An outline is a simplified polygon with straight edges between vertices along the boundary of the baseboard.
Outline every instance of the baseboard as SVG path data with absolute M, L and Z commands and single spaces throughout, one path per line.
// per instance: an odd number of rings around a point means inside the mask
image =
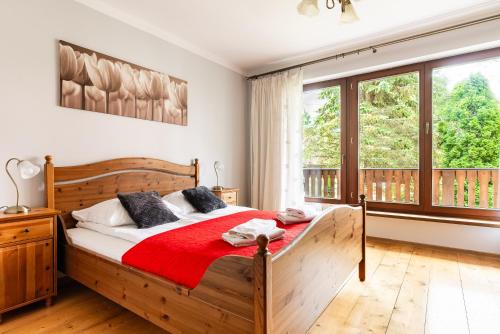
M 435 216 L 429 215 L 415 214 L 399 213 L 393 212 L 371 211 L 367 211 L 367 216 L 380 217 L 409 220 L 424 221 L 441 223 L 461 225 L 474 226 L 481 227 L 500 228 L 500 222 L 497 218 L 493 218 L 490 220 L 453 217 Z
M 467 254 L 471 254 L 481 256 L 485 256 L 497 259 L 500 259 L 500 254 L 484 252 L 464 249 L 434 245 L 407 241 L 376 237 L 371 236 L 367 236 L 367 240 L 374 242 L 397 244 L 415 246 L 419 247 L 423 247 L 440 250 L 453 251 L 462 253 Z

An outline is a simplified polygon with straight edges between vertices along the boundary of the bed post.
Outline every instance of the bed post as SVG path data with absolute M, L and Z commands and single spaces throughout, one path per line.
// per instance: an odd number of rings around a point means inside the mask
M 362 259 L 360 263 L 359 264 L 359 280 L 363 282 L 364 280 L 365 282 L 366 274 L 366 206 L 365 195 L 361 194 L 360 197 L 360 204 L 362 208 L 362 216 L 363 214 L 362 222 L 363 226 L 362 237 Z
M 194 178 L 195 176 L 195 186 L 196 188 L 199 184 L 200 174 L 200 169 L 199 162 L 198 158 L 195 158 L 194 161 L 195 173 Z
M 268 249 L 269 240 L 266 235 L 259 235 L 257 239 L 258 250 L 254 257 L 254 310 L 255 334 L 270 334 L 272 329 L 271 296 L 271 285 L 272 281 L 271 276 L 271 254 Z
M 52 157 L 51 155 L 47 155 L 46 157 L 45 155 L 45 165 L 44 174 L 46 202 L 47 207 L 53 209 L 55 208 L 54 185 L 54 166 L 52 162 Z

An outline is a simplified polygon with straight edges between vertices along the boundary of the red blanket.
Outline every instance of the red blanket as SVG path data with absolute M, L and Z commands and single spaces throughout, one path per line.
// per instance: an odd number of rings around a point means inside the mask
M 234 247 L 222 240 L 221 235 L 237 225 L 244 223 L 254 218 L 269 219 L 276 219 L 276 212 L 251 210 L 213 219 L 162 233 L 148 238 L 137 244 L 123 255 L 122 260 L 123 264 L 129 265 L 147 272 L 152 273 L 189 288 L 195 288 L 201 280 L 206 270 L 212 262 L 221 257 L 228 255 L 253 256 L 257 250 L 257 246 Z M 286 229 L 285 238 L 269 243 L 269 250 L 274 253 L 289 243 L 307 227 L 306 223 L 290 225 L 284 225 L 277 221 L 279 227 Z

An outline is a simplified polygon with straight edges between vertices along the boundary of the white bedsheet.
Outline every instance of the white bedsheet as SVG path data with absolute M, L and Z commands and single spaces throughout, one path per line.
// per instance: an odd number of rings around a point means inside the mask
M 114 260 L 121 263 L 122 256 L 131 248 L 135 245 L 135 243 L 106 235 L 84 228 L 73 228 L 67 230 L 68 235 L 74 245 L 78 246 L 90 251 Z
M 73 244 L 121 262 L 121 256 L 136 244 L 147 238 L 160 233 L 186 226 L 203 221 L 243 211 L 254 210 L 247 207 L 233 206 L 229 206 L 223 209 L 215 210 L 207 214 L 197 212 L 183 216 L 179 221 L 165 224 L 145 229 L 139 229 L 134 225 L 111 227 L 100 224 L 84 222 L 77 223 L 77 228 L 67 230 Z

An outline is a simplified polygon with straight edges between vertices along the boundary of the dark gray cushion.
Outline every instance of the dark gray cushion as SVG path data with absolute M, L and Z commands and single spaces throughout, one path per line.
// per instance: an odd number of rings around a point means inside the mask
M 195 188 L 184 190 L 182 192 L 188 202 L 199 211 L 203 213 L 208 213 L 214 210 L 224 208 L 228 206 L 225 203 L 213 194 L 206 186 L 200 186 Z
M 140 229 L 143 228 L 147 228 L 176 221 L 180 219 L 170 210 L 157 192 L 151 192 L 121 193 L 117 195 L 122 205 L 127 211 L 132 219 Z

